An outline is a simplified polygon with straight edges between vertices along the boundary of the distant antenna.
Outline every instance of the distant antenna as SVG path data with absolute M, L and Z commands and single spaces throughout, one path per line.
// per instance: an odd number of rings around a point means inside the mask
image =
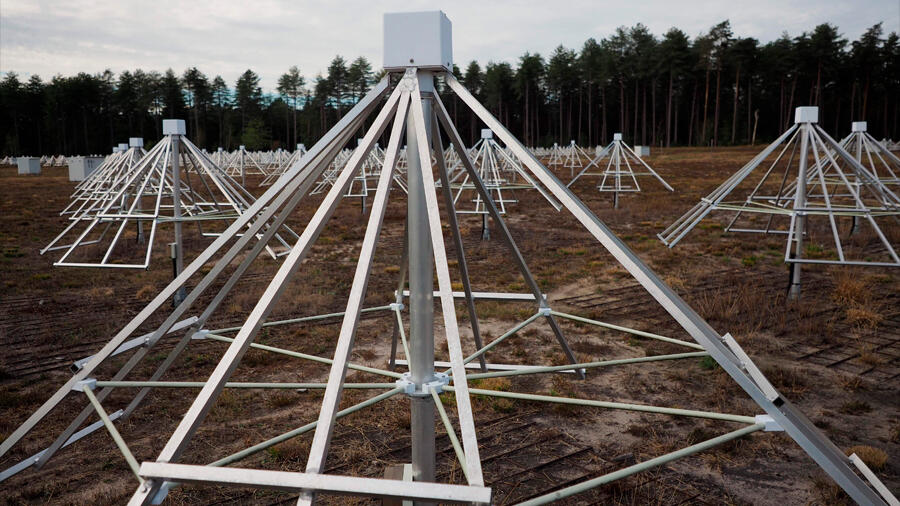
M 42 250 L 41 254 L 62 249 L 63 253 L 54 266 L 145 269 L 149 267 L 153 245 L 159 223 L 173 222 L 175 231 L 175 246 L 172 252 L 176 272 L 180 271 L 178 258 L 182 258 L 181 226 L 185 222 L 194 222 L 203 236 L 217 237 L 216 222 L 229 223 L 246 211 L 255 200 L 253 196 L 228 176 L 184 136 L 184 120 L 164 120 L 164 138 L 146 153 L 141 146 L 120 145 L 121 151 L 113 155 L 84 182 L 77 187 L 72 203 L 61 213 L 69 217 L 69 225 Z M 275 237 L 279 250 L 270 247 L 266 249 L 274 258 L 289 247 L 288 240 L 297 236 L 285 226 Z M 126 233 L 133 225 L 138 243 L 144 245 L 137 255 L 124 246 Z M 135 137 L 132 144 L 144 144 Z
M 874 173 L 827 134 L 818 124 L 818 107 L 797 107 L 795 117 L 795 124 L 730 178 L 661 233 L 659 237 L 668 247 L 673 247 L 702 220 L 715 210 L 733 214 L 724 231 L 785 235 L 787 240 L 783 261 L 792 264 L 789 297 L 799 299 L 801 283 L 801 263 L 892 267 L 900 267 L 900 257 L 879 226 L 877 219 L 896 219 L 900 214 L 900 198 Z M 850 237 L 863 221 L 871 233 L 874 248 L 866 244 L 858 244 Z M 765 167 L 762 177 L 750 181 L 750 177 L 758 167 Z M 815 251 L 807 252 L 807 244 L 816 245 Z M 822 246 L 812 242 L 817 236 L 822 242 Z M 741 186 L 745 181 L 753 184 Z
M 625 192 L 640 192 L 641 188 L 637 178 L 641 176 L 652 176 L 656 179 L 669 191 L 675 191 L 667 182 L 623 141 L 621 133 L 614 133 L 612 142 L 598 154 L 568 183 L 567 187 L 571 187 L 579 179 L 585 176 L 593 176 L 601 178 L 596 188 L 601 192 L 612 192 L 614 201 L 614 208 L 618 208 L 619 200 L 619 194 Z M 601 172 L 588 172 L 593 167 L 600 170 L 601 165 L 605 165 Z
M 494 139 L 491 129 L 481 129 L 481 139 L 468 152 L 474 164 L 478 176 L 490 194 L 500 213 L 505 215 L 507 206 L 519 202 L 512 195 L 515 190 L 536 189 L 555 209 L 560 210 L 561 206 L 529 173 L 520 160 L 502 147 Z M 488 208 L 486 201 L 481 197 L 476 184 L 460 163 L 449 175 L 450 188 L 455 192 L 453 201 L 457 213 L 466 214 L 480 214 L 482 218 L 482 239 L 489 239 Z

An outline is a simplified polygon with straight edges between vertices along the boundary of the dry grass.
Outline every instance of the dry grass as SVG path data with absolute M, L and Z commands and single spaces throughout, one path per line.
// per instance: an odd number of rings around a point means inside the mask
M 843 447 L 858 443 L 849 436 L 871 428 L 873 441 L 885 441 L 884 452 L 893 462 L 900 439 L 900 423 L 870 424 L 870 417 L 880 416 L 896 387 L 809 365 L 791 363 L 793 345 L 816 345 L 835 336 L 832 328 L 846 321 L 858 330 L 860 361 L 880 365 L 879 355 L 864 342 L 868 331 L 884 324 L 891 308 L 879 304 L 879 298 L 894 289 L 892 276 L 863 270 L 836 279 L 843 271 L 809 267 L 810 280 L 839 284 L 835 297 L 787 305 L 778 289 L 760 285 L 758 279 L 786 278 L 781 240 L 724 234 L 721 223 L 707 220 L 675 250 L 660 246 L 654 234 L 680 214 L 759 149 L 738 150 L 670 150 L 660 169 L 679 191 L 673 194 L 653 191 L 623 197 L 621 210 L 613 210 L 607 197 L 589 188 L 575 189 L 588 206 L 718 330 L 732 332 L 781 392 L 828 424 L 822 428 Z M 840 504 L 839 490 L 824 500 L 806 496 L 815 467 L 787 437 L 762 433 L 739 442 L 609 486 L 583 501 L 618 504 L 670 504 L 683 502 L 692 490 L 710 504 L 750 504 L 773 493 L 765 484 L 790 474 L 800 486 L 788 493 L 785 503 Z M 608 368 L 592 371 L 583 383 L 563 374 L 528 378 L 482 380 L 472 387 L 501 391 L 529 391 L 753 415 L 757 409 L 717 365 L 697 359 L 645 367 Z M 154 256 L 150 272 L 108 272 L 101 289 L 92 270 L 48 270 L 47 259 L 31 253 L 59 223 L 36 212 L 36 225 L 19 225 L 9 209 L 32 205 L 6 190 L 0 215 L 0 253 L 4 287 L 15 287 L 14 295 L 109 299 L 122 294 L 151 299 L 172 275 L 164 252 Z M 565 213 L 548 212 L 537 196 L 522 191 L 521 202 L 506 219 L 541 289 L 553 296 L 567 286 L 579 293 L 603 293 L 633 283 L 631 276 Z M 473 399 L 477 422 L 532 410 L 539 412 L 538 424 L 572 434 L 604 456 L 632 455 L 625 465 L 719 434 L 703 422 L 478 396 Z M 308 422 L 321 401 L 321 393 L 281 391 L 244 396 L 244 391 L 226 390 L 192 444 L 190 458 L 205 463 Z M 365 219 L 353 205 L 339 207 L 334 219 L 282 297 L 271 317 L 306 315 L 343 310 Z M 122 503 L 134 487 L 126 466 L 110 444 L 109 453 L 86 465 L 77 446 L 63 454 L 47 475 L 16 477 L 6 502 L 74 504 Z M 337 439 L 330 465 L 344 466 L 340 474 L 379 475 L 386 442 L 401 447 L 409 429 L 408 400 L 397 397 L 339 421 Z M 520 274 L 510 262 L 498 233 L 489 241 L 480 241 L 480 221 L 460 218 L 474 290 L 526 291 Z M 147 447 L 164 444 L 166 432 L 157 425 L 176 420 L 193 398 L 179 391 L 160 398 L 155 391 L 123 432 L 141 458 L 154 455 Z M 378 249 L 365 305 L 389 302 L 396 285 L 405 206 L 389 205 L 383 238 L 393 246 Z M 579 359 L 616 358 L 667 352 L 669 345 L 622 337 L 596 328 L 580 331 L 562 324 Z M 237 371 L 235 381 L 319 381 L 329 370 L 250 349 Z M 496 362 L 559 364 L 567 363 L 547 327 L 535 323 L 491 353 Z M 326 357 L 333 350 L 338 325 L 280 327 L 258 337 L 261 342 Z M 0 389 L 0 404 L 9 405 L 10 421 L 0 421 L 0 433 L 8 434 L 59 377 L 37 379 L 34 387 Z M 251 269 L 263 279 L 243 285 L 218 313 L 227 327 L 239 323 L 254 304 L 269 275 L 281 263 L 265 261 Z M 390 320 L 364 320 L 352 358 L 381 366 L 390 337 Z M 277 445 L 247 464 L 300 471 L 309 450 L 309 434 Z M 478 301 L 479 314 L 495 336 L 534 313 L 534 305 Z M 180 380 L 202 377 L 215 365 L 224 346 L 220 343 L 192 343 Z M 220 489 L 184 488 L 172 497 L 188 504 L 272 502 L 259 495 L 227 497 Z M 656 306 L 649 297 L 636 303 L 635 327 L 668 335 L 672 326 L 658 331 L 645 309 Z M 697 289 L 718 279 L 722 269 L 732 269 L 741 277 L 712 292 Z M 84 487 L 85 477 L 101 472 L 123 479 L 94 490 Z M 102 317 L 116 325 L 134 313 L 128 307 L 111 306 Z M 86 331 L 79 339 L 101 339 L 119 328 Z M 455 416 L 454 396 L 448 392 L 441 396 L 451 417 Z M 364 393 L 347 391 L 342 407 L 363 399 Z M 891 465 L 885 464 L 886 483 L 897 483 Z M 832 482 L 825 477 L 816 489 L 827 494 Z M 54 472 L 79 477 L 70 483 L 60 480 Z M 498 484 L 498 498 L 516 492 Z M 728 475 L 728 491 L 723 491 L 719 471 Z M 816 313 L 839 306 L 837 317 Z M 450 260 L 452 280 L 458 280 L 455 259 Z M 293 226 L 300 231 L 306 222 L 301 215 Z M 486 467 L 486 478 L 496 479 L 497 471 Z M 589 316 L 603 319 L 603 305 Z M 310 215 L 314 202 L 301 210 Z M 460 303 L 458 317 L 467 317 Z
M 880 278 L 876 276 L 867 275 L 855 269 L 844 269 L 836 272 L 834 276 L 835 282 L 831 297 L 839 305 L 844 308 L 847 322 L 856 327 L 875 329 L 883 320 L 884 302 L 877 297 L 876 293 L 872 288 L 873 283 L 878 283 Z
M 158 291 L 153 285 L 147 284 L 138 289 L 135 294 L 135 297 L 142 300 L 151 300 Z
M 861 445 L 857 445 L 848 449 L 845 453 L 849 456 L 855 453 L 871 470 L 878 472 L 884 469 L 888 461 L 888 455 L 882 450 L 871 446 Z

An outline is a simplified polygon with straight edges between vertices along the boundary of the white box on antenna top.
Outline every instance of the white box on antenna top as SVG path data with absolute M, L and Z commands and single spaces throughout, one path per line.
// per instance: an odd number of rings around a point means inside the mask
M 383 65 L 386 70 L 401 70 L 411 66 L 426 69 L 452 71 L 452 49 L 451 22 L 442 11 L 388 13 L 384 14 L 384 60 Z
M 163 119 L 163 135 L 186 135 L 185 121 L 180 119 Z
M 818 107 L 814 106 L 803 106 L 801 107 L 797 107 L 795 111 L 795 123 L 818 123 Z

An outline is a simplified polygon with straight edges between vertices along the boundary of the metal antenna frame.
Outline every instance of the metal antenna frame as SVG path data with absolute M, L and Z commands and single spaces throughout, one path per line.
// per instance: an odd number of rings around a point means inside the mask
M 60 212 L 60 216 L 71 216 L 71 219 L 80 219 L 91 209 L 98 211 L 102 208 L 102 204 L 95 206 L 90 204 L 99 201 L 104 201 L 110 197 L 112 189 L 117 188 L 125 174 L 129 173 L 134 167 L 147 153 L 142 147 L 133 146 L 124 151 L 117 150 L 110 155 L 86 178 L 77 184 L 74 191 L 70 197 L 71 201 L 69 205 Z
M 613 192 L 614 208 L 618 208 L 619 200 L 619 194 L 625 192 L 640 192 L 641 188 L 637 176 L 653 176 L 668 190 L 674 192 L 673 188 L 623 141 L 620 133 L 616 133 L 612 142 L 599 152 L 566 186 L 570 188 L 579 179 L 584 176 L 597 176 L 602 178 L 596 188 L 601 192 Z M 587 172 L 592 166 L 600 170 L 601 161 L 608 157 L 608 162 L 602 172 Z M 644 168 L 647 172 L 634 172 L 632 161 L 635 166 Z
M 244 145 L 240 145 L 238 149 L 229 157 L 223 167 L 227 175 L 234 177 L 239 175 L 241 179 L 241 186 L 246 186 L 246 174 L 254 174 L 269 177 L 270 171 L 259 162 L 256 157 L 247 151 Z
M 506 204 L 515 204 L 519 201 L 514 198 L 504 198 L 503 191 L 511 192 L 518 190 L 536 189 L 558 212 L 562 207 L 524 168 L 521 162 L 517 160 L 494 140 L 492 135 L 485 137 L 490 131 L 485 129 L 481 138 L 468 152 L 480 179 L 491 195 L 494 203 L 499 205 L 500 214 L 506 214 Z M 455 192 L 453 201 L 457 214 L 488 214 L 487 207 L 479 192 L 460 162 L 455 171 L 448 174 L 448 183 Z M 459 161 L 461 157 L 452 150 L 446 155 L 446 164 L 450 165 L 451 161 Z M 467 205 L 461 206 L 461 199 Z M 454 182 L 462 178 L 461 183 Z
M 870 171 L 883 185 L 900 185 L 900 158 L 896 155 L 882 142 L 875 139 L 866 129 L 866 122 L 853 122 L 852 133 L 840 142 L 840 146 L 849 153 L 853 154 L 856 160 Z
M 743 425 L 712 439 L 530 500 L 524 504 L 546 504 L 761 430 L 784 430 L 858 503 L 883 505 L 894 498 L 859 459 L 848 458 L 772 386 L 729 334 L 721 336 L 688 306 L 486 110 L 450 73 L 442 73 L 447 86 L 506 144 L 536 180 L 565 207 L 697 342 L 693 343 L 554 311 L 539 289 L 441 101 L 431 88 L 435 71 L 409 68 L 392 91 L 388 74 L 298 162 L 240 216 L 172 282 L 37 411 L 0 445 L 2 457 L 72 392 L 83 392 L 88 405 L 53 445 L 35 457 L 42 466 L 58 449 L 100 425 L 77 431 L 92 413 L 97 413 L 136 476 L 137 486 L 129 505 L 162 501 L 171 485 L 189 483 L 271 488 L 301 493 L 298 504 L 312 504 L 317 493 L 358 495 L 430 502 L 490 503 L 492 491 L 484 485 L 470 400 L 472 394 L 542 402 L 693 417 Z M 442 127 L 511 251 L 512 258 L 526 279 L 537 312 L 467 358 L 463 355 L 431 157 L 434 148 L 441 181 L 448 184 L 438 127 Z M 711 356 L 767 414 L 748 416 L 644 405 L 468 388 L 468 381 L 478 378 L 568 372 L 581 376 L 593 368 Z M 345 311 L 340 313 L 278 321 L 266 320 L 350 186 L 366 156 L 390 123 L 390 137 Z M 224 388 L 312 388 L 325 390 L 318 420 L 203 466 L 176 463 Z M 541 318 L 550 325 L 571 362 L 575 361 L 556 322 L 557 317 L 685 346 L 690 353 L 555 366 L 520 366 L 493 371 L 482 361 L 482 371 L 467 375 L 467 364 L 483 356 L 505 339 Z M 336 419 L 402 393 L 411 400 L 414 481 L 322 475 Z M 388 96 L 357 149 L 348 161 L 243 325 L 227 329 L 204 329 L 206 323 L 271 238 L 352 136 Z M 402 262 L 409 264 L 410 340 L 402 332 L 403 291 L 398 289 L 398 302 L 386 307 L 364 308 L 363 303 L 404 132 L 407 136 L 408 197 L 407 240 Z M 116 428 L 114 419 L 127 419 L 151 388 L 199 388 L 199 393 L 155 461 L 138 463 Z M 406 374 L 353 364 L 350 359 L 361 313 L 386 310 L 396 318 L 411 372 Z M 229 381 L 245 352 L 251 348 L 331 365 L 327 383 L 242 383 Z M 328 359 L 253 342 L 262 327 L 305 322 L 335 316 L 343 318 L 333 358 Z M 98 367 L 130 342 L 131 335 L 215 257 L 213 266 L 161 324 L 110 381 L 92 378 Z M 308 431 L 314 433 L 305 473 L 225 467 L 232 463 Z M 209 378 L 200 382 L 168 382 L 160 380 L 192 339 L 212 339 L 229 345 Z M 467 485 L 434 483 L 434 412 L 436 408 L 451 440 Z M 160 339 L 185 329 L 181 339 L 147 382 L 124 380 Z M 449 374 L 434 371 L 433 297 L 440 299 L 450 362 Z M 107 415 L 102 403 L 114 388 L 140 389 L 126 409 Z M 344 388 L 383 390 L 381 394 L 343 410 L 338 408 Z M 198 317 L 185 318 L 200 296 L 224 274 L 226 282 Z M 344 383 L 348 368 L 373 373 L 388 380 L 374 383 Z M 459 429 L 451 424 L 439 395 L 444 391 L 454 392 Z M 467 305 L 474 316 L 475 293 L 471 291 L 465 261 L 459 261 Z M 454 242 L 462 246 L 449 191 L 443 191 Z M 436 270 L 437 291 L 430 286 Z M 401 289 L 408 271 L 401 269 Z
M 260 186 L 269 186 L 298 161 L 307 151 L 303 145 L 298 145 L 297 149 L 283 160 L 276 160 L 276 163 L 271 168 L 269 175 L 264 178 L 260 184 Z
M 62 212 L 70 215 L 70 224 L 39 252 L 65 250 L 54 266 L 145 269 L 149 266 L 158 224 L 172 222 L 178 230 L 183 222 L 194 222 L 203 237 L 216 237 L 220 233 L 204 229 L 204 224 L 232 221 L 246 211 L 254 200 L 252 195 L 217 166 L 208 156 L 182 135 L 167 135 L 148 152 L 133 148 L 114 157 L 73 194 L 73 202 Z M 138 243 L 145 245 L 139 261 L 123 262 L 116 261 L 125 231 L 130 224 L 137 228 Z M 289 241 L 299 237 L 285 225 L 275 237 L 280 248 L 266 247 L 272 259 L 284 255 L 290 247 Z M 104 244 L 102 258 L 94 261 L 74 261 L 69 258 L 90 245 Z M 174 166 L 186 169 L 176 177 Z M 149 237 L 145 240 L 144 225 L 149 227 Z M 176 244 L 181 244 L 180 237 L 176 237 Z M 149 202 L 150 208 L 143 208 Z
M 567 167 L 570 168 L 570 177 L 574 177 L 574 169 L 584 167 L 586 161 L 588 164 L 593 158 L 581 147 L 576 144 L 575 140 L 571 140 L 569 145 L 565 148 L 560 148 L 560 152 L 563 159 L 562 162 L 563 167 Z
M 766 234 L 783 234 L 787 236 L 784 261 L 792 265 L 789 298 L 799 299 L 801 283 L 801 264 L 818 264 L 893 267 L 900 267 L 900 257 L 874 218 L 900 216 L 900 198 L 887 184 L 830 136 L 814 121 L 802 118 L 798 107 L 798 121 L 736 173 L 657 236 L 668 247 L 673 247 L 701 221 L 714 211 L 734 212 L 724 231 Z M 846 243 L 856 230 L 859 220 L 868 223 L 884 251 L 879 261 L 852 256 Z M 809 258 L 805 253 L 804 241 L 810 237 L 809 218 L 826 221 L 835 258 Z M 765 167 L 763 176 L 743 200 L 727 200 L 758 167 Z M 839 219 L 850 217 L 849 234 L 842 233 Z M 738 220 L 748 217 L 751 224 L 738 227 Z M 775 220 L 780 217 L 788 222 L 780 228 Z M 763 216 L 763 225 L 753 220 L 753 216 Z M 853 136 L 844 140 L 849 147 Z

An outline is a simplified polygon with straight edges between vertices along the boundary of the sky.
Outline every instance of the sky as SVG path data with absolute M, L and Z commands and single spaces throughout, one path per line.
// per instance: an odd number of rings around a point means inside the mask
M 659 37 L 673 25 L 696 37 L 724 19 L 730 19 L 735 36 L 752 36 L 764 42 L 778 38 L 785 30 L 793 37 L 825 21 L 837 25 L 844 37 L 853 40 L 874 23 L 884 22 L 885 32 L 900 31 L 900 0 L 693 0 L 557 1 L 535 0 L 486 1 L 458 0 L 443 2 L 420 0 L 388 1 L 266 0 L 221 0 L 213 2 L 162 0 L 0 0 L 0 75 L 13 70 L 25 78 L 35 73 L 46 79 L 57 74 L 145 69 L 163 71 L 171 67 L 179 74 L 194 65 L 210 77 L 221 75 L 232 87 L 237 77 L 249 67 L 260 75 L 264 92 L 273 92 L 279 75 L 296 64 L 309 82 L 325 72 L 331 59 L 338 54 L 350 60 L 362 54 L 378 69 L 382 61 L 382 13 L 398 11 L 443 10 L 453 23 L 454 60 L 462 69 L 471 60 L 515 63 L 525 51 L 549 54 L 559 44 L 578 50 L 588 37 L 599 39 L 609 36 L 618 26 L 642 23 Z

